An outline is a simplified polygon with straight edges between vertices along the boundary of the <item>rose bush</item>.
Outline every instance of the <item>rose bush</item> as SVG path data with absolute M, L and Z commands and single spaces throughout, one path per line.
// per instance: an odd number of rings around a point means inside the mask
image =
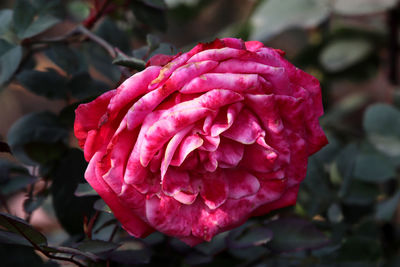
M 80 105 L 76 111 L 75 134 L 89 164 L 84 177 L 105 201 L 126 230 L 135 237 L 143 237 L 156 230 L 178 238 L 190 245 L 211 240 L 214 235 L 242 224 L 250 217 L 265 214 L 272 210 L 295 204 L 299 185 L 306 175 L 307 158 L 326 144 L 327 140 L 317 120 L 323 113 L 319 82 L 312 76 L 300 70 L 284 59 L 282 51 L 266 47 L 262 43 L 255 41 L 244 42 L 238 39 L 228 38 L 205 44 L 200 43 L 189 52 L 172 56 L 156 56 L 149 60 L 147 68 L 131 77 L 116 89 L 102 95 L 92 102 Z

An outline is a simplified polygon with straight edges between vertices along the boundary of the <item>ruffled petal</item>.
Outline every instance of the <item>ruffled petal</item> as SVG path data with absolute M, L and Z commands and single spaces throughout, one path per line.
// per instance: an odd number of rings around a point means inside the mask
M 181 143 L 170 164 L 173 166 L 180 166 L 185 160 L 190 153 L 200 147 L 203 143 L 204 142 L 202 138 L 197 134 L 193 134 L 186 137 Z
M 229 188 L 224 171 L 216 171 L 211 173 L 205 173 L 202 178 L 202 186 L 200 190 L 200 194 L 204 202 L 210 210 L 214 210 L 221 206 L 226 200 L 229 192 Z
M 165 194 L 174 198 L 183 204 L 189 205 L 193 203 L 197 196 L 198 192 L 198 188 L 192 185 L 188 172 L 176 170 L 175 168 L 169 168 L 165 175 L 164 179 L 162 181 L 162 189 Z
M 255 93 L 260 93 L 264 92 L 262 84 L 258 75 L 256 74 L 246 74 L 224 73 L 206 73 L 195 78 L 183 86 L 180 90 L 181 93 L 186 94 L 205 92 L 209 91 L 213 89 L 223 89 L 230 90 L 238 92 Z
M 243 103 L 239 102 L 228 107 L 226 111 L 222 109 L 218 114 L 214 121 L 213 122 L 211 127 L 210 128 L 210 133 L 212 137 L 218 136 L 219 135 L 229 129 L 234 122 L 237 116 L 243 107 Z
M 231 127 L 226 131 L 222 133 L 222 136 L 226 137 L 235 141 L 244 144 L 251 144 L 255 143 L 260 136 L 263 137 L 265 136 L 265 131 L 261 127 L 257 118 L 248 110 L 244 109 L 240 113 Z
M 230 140 L 228 139 L 223 138 L 217 150 L 214 152 L 216 160 L 218 161 L 218 166 L 221 168 L 232 168 L 236 167 L 241 160 L 242 160 L 244 152 L 244 145 Z
M 153 124 L 150 126 L 144 123 L 140 132 L 144 132 L 144 129 L 148 127 L 148 129 L 145 133 L 140 149 L 140 161 L 145 168 L 155 153 L 177 132 L 204 117 L 211 112 L 215 112 L 218 108 L 238 101 L 242 99 L 242 96 L 236 93 L 226 90 L 212 90 L 191 101 L 183 102 L 164 112 L 165 116 L 163 116 Z
M 188 64 L 183 67 L 176 70 L 166 82 L 165 84 L 152 91 L 145 95 L 136 102 L 128 112 L 126 116 L 129 129 L 133 129 L 143 122 L 144 118 L 151 112 L 166 98 L 174 92 L 180 90 L 181 87 L 189 81 L 198 76 L 213 69 L 218 63 L 214 61 L 202 61 L 204 62 Z
M 101 152 L 96 152 L 91 160 L 85 173 L 85 177 L 88 182 L 93 188 L 101 197 L 105 202 L 112 210 L 115 216 L 121 223 L 123 228 L 132 235 L 136 237 L 144 237 L 154 231 L 154 229 L 133 213 L 131 209 L 126 206 L 119 201 L 119 197 L 115 193 L 103 180 L 98 172 L 97 165 L 102 156 Z M 144 200 L 144 196 L 142 195 L 141 199 Z
M 102 142 L 96 142 L 97 137 L 99 128 L 103 125 L 106 120 L 108 119 L 106 114 L 107 108 L 112 97 L 114 97 L 116 93 L 116 90 L 112 90 L 105 93 L 97 98 L 93 101 L 88 103 L 79 105 L 75 112 L 74 132 L 79 142 L 79 145 L 84 149 L 85 159 L 88 161 L 99 148 L 102 144 Z
M 260 188 L 260 183 L 256 177 L 244 170 L 234 169 L 236 170 L 227 170 L 227 175 L 228 179 L 227 179 L 229 187 L 229 198 L 238 199 L 256 194 Z

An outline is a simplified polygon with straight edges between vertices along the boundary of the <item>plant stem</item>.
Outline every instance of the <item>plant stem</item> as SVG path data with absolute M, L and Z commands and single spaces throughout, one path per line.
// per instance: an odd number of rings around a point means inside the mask
M 106 41 L 100 37 L 94 34 L 89 30 L 83 26 L 81 25 L 76 28 L 76 29 L 78 32 L 84 35 L 89 39 L 96 43 L 105 49 L 112 58 L 114 58 L 118 55 L 117 54 L 113 46 L 112 46 Z
M 85 267 L 87 266 L 78 261 L 71 258 L 59 256 L 52 255 L 50 252 L 46 251 L 34 242 L 22 231 L 19 228 L 13 221 L 9 220 L 7 220 L 8 222 L 9 223 L 25 238 L 34 248 L 35 249 L 39 251 L 47 257 L 53 259 L 58 260 L 71 262 L 75 264 L 80 267 Z

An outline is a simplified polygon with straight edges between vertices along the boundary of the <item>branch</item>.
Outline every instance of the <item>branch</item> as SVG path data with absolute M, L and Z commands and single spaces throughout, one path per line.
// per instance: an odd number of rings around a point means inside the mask
M 61 256 L 57 256 L 50 254 L 51 253 L 47 251 L 42 248 L 34 242 L 22 231 L 19 228 L 14 222 L 5 218 L 8 222 L 9 223 L 21 234 L 34 248 L 35 249 L 39 251 L 47 257 L 53 259 L 58 260 L 71 262 L 75 264 L 80 267 L 85 267 L 87 266 L 78 261 L 71 258 Z
M 118 55 L 117 54 L 113 46 L 111 45 L 106 41 L 100 37 L 94 34 L 89 30 L 83 26 L 81 25 L 76 28 L 76 29 L 78 32 L 84 35 L 89 39 L 96 43 L 105 49 L 112 58 L 114 58 Z

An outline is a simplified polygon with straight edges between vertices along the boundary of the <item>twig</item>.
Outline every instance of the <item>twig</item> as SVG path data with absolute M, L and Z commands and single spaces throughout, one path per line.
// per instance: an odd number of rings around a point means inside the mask
M 84 22 L 85 27 L 89 28 L 89 29 L 93 27 L 96 22 L 103 16 L 106 9 L 111 2 L 110 0 L 106 0 L 103 4 L 99 10 L 95 10 L 96 12 L 96 13 L 92 18 L 92 16 L 90 17 L 86 20 Z M 95 9 L 97 9 L 97 7 L 95 4 Z
M 115 225 L 111 234 L 110 235 L 109 240 L 108 238 L 108 242 L 112 242 L 113 239 L 119 227 L 118 224 L 115 224 Z
M 89 239 L 92 239 L 92 235 L 94 223 L 95 223 L 100 213 L 101 212 L 97 211 L 95 213 L 89 221 L 87 228 L 87 233 L 86 233 Z
M 51 252 L 46 251 L 34 242 L 22 231 L 19 228 L 12 220 L 8 220 L 7 218 L 8 223 L 10 223 L 14 228 L 18 230 L 18 231 L 34 248 L 44 254 L 46 257 L 57 260 L 72 262 L 73 263 L 80 267 L 85 267 L 87 266 L 78 261 L 71 258 L 60 256 L 56 256 L 49 253 Z
M 106 41 L 100 37 L 94 34 L 89 30 L 83 26 L 81 25 L 76 28 L 76 30 L 105 49 L 112 58 L 114 58 L 118 55 L 117 54 L 113 46 L 112 46 Z

